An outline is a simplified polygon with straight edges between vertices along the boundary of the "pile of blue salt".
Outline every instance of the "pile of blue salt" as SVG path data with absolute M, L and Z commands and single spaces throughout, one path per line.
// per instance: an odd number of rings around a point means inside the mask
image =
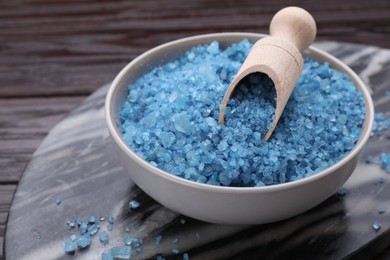
M 253 45 L 247 39 L 223 49 L 218 42 L 194 47 L 178 59 L 153 69 L 128 87 L 129 93 L 120 113 L 122 124 L 120 129 L 127 144 L 141 157 L 153 165 L 172 174 L 198 182 L 216 185 L 245 187 L 270 185 L 292 181 L 312 175 L 334 164 L 353 148 L 361 133 L 362 124 L 365 117 L 364 99 L 347 76 L 329 67 L 328 63 L 322 64 L 310 59 L 305 59 L 305 65 L 294 91 L 272 136 L 266 143 L 262 140 L 272 121 L 275 108 L 275 92 L 273 83 L 266 75 L 258 73 L 250 75 L 238 87 L 225 112 L 225 127 L 217 124 L 220 103 L 227 88 Z

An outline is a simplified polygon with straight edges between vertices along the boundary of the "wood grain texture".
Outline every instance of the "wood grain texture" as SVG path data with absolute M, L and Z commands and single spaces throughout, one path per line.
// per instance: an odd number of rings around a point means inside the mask
M 294 4 L 306 8 L 317 19 L 318 31 L 318 39 L 326 39 L 364 43 L 369 43 L 379 46 L 390 47 L 390 2 L 385 0 L 361 1 L 350 0 L 342 1 L 331 0 L 325 3 L 309 0 L 296 2 L 288 1 L 260 1 L 221 1 L 217 0 L 207 1 L 155 1 L 61 1 L 1 1 L 0 6 L 0 86 L 0 96 L 20 96 L 81 95 L 89 94 L 99 86 L 113 79 L 118 70 L 130 60 L 146 50 L 164 42 L 192 35 L 211 32 L 234 31 L 268 32 L 269 23 L 274 13 L 283 6 Z
M 267 33 L 270 20 L 276 11 L 288 5 L 298 5 L 308 10 L 317 21 L 318 33 L 317 39 L 321 39 L 361 43 L 390 48 L 390 0 L 359 1 L 355 0 L 340 0 L 318 1 L 306 0 L 298 1 L 246 0 L 242 1 L 194 0 L 171 1 L 167 0 L 120 0 L 116 1 L 102 0 L 14 0 L 12 1 L 0 1 L 0 204 L 0 259 L 3 258 L 3 241 L 5 221 L 13 192 L 24 168 L 34 151 L 47 133 L 56 123 L 85 97 L 104 84 L 112 80 L 120 69 L 132 59 L 146 50 L 165 42 L 188 36 L 204 33 L 234 31 Z
M 3 257 L 4 247 L 4 239 L 6 222 L 12 199 L 14 193 L 16 189 L 16 185 L 0 185 L 0 259 L 4 258 Z

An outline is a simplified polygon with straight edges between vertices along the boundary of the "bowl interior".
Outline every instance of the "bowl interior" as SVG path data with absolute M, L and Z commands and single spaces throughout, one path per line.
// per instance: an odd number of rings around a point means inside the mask
M 260 187 L 222 187 L 199 183 L 187 180 L 183 178 L 172 175 L 153 166 L 141 158 L 127 146 L 123 139 L 119 129 L 121 123 L 119 117 L 121 107 L 125 100 L 128 94 L 127 86 L 136 81 L 139 77 L 153 69 L 155 67 L 176 59 L 180 57 L 184 52 L 197 45 L 209 43 L 215 40 L 220 42 L 222 48 L 245 39 L 255 41 L 267 35 L 248 33 L 219 33 L 190 37 L 186 38 L 161 45 L 139 56 L 126 66 L 118 75 L 113 82 L 106 99 L 106 112 L 107 120 L 110 132 L 113 137 L 115 142 L 131 157 L 158 174 L 173 181 L 183 183 L 187 185 L 216 190 L 223 189 L 232 191 L 238 189 L 242 191 L 246 189 L 259 190 L 282 189 L 290 186 L 294 186 L 303 184 L 319 178 L 336 170 L 352 158 L 356 156 L 368 139 L 373 125 L 374 113 L 373 104 L 368 90 L 356 74 L 348 67 L 339 60 L 328 54 L 313 47 L 311 47 L 303 54 L 321 62 L 328 62 L 330 66 L 348 75 L 355 85 L 358 90 L 362 92 L 365 102 L 366 110 L 366 114 L 361 135 L 357 143 L 353 149 L 334 165 L 318 173 L 306 178 L 286 183 Z

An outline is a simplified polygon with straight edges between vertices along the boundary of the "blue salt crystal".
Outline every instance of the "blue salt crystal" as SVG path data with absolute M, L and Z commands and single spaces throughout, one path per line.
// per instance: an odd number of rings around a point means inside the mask
M 87 222 L 83 221 L 80 226 L 79 231 L 80 231 L 80 235 L 83 235 L 87 233 L 88 231 L 88 227 Z
M 77 238 L 76 243 L 78 248 L 80 249 L 84 249 L 88 247 L 89 247 L 89 246 L 91 242 L 91 236 L 87 235 L 89 234 L 84 234 Z
M 219 53 L 219 42 L 215 41 L 214 41 L 208 46 L 207 47 L 207 52 L 211 54 L 215 54 L 214 55 Z
M 88 227 L 88 234 L 92 236 L 96 234 L 98 231 L 98 225 L 94 224 Z
M 162 239 L 162 235 L 158 235 L 154 237 L 156 244 L 159 245 Z
M 183 256 L 183 260 L 189 260 L 189 254 L 188 253 L 184 253 Z
M 379 209 L 378 207 L 378 212 L 379 214 L 383 214 L 386 213 L 387 209 L 384 207 L 380 207 Z
M 111 224 L 115 223 L 114 222 L 114 218 L 111 216 L 110 215 L 107 219 L 107 221 Z
M 111 254 L 109 253 L 103 252 L 101 256 L 101 260 L 113 260 L 113 258 Z
M 60 196 L 56 196 L 55 199 L 55 201 L 56 205 L 60 205 L 62 201 L 62 200 Z
M 130 260 L 131 258 L 132 252 L 131 247 L 114 247 L 110 249 L 109 253 L 103 253 L 102 256 L 102 260 Z
M 390 173 L 390 153 L 386 154 L 388 153 L 382 153 L 379 158 L 382 164 L 381 166 L 383 170 L 384 170 L 388 173 Z
M 73 242 L 75 242 L 77 238 L 77 236 L 73 234 L 73 235 L 70 236 L 70 240 Z
M 165 258 L 163 256 L 159 255 L 157 255 L 156 260 L 164 260 Z
M 172 120 L 174 124 L 175 129 L 182 133 L 189 134 L 191 133 L 191 129 L 192 129 L 188 114 L 185 112 L 181 112 L 183 113 L 175 114 L 172 118 Z
M 337 193 L 338 195 L 343 197 L 344 196 L 345 196 L 347 192 L 345 188 L 343 187 L 339 189 Z
M 77 238 L 77 236 L 73 234 L 73 236 L 72 234 L 70 238 L 71 240 L 71 241 L 75 242 Z
M 112 225 L 110 223 L 108 226 L 107 224 L 107 229 L 108 231 L 112 231 Z
M 79 215 L 76 221 L 77 225 L 80 227 L 83 221 L 82 217 L 83 216 Z
M 126 246 L 132 246 L 137 249 L 140 249 L 141 245 L 142 247 L 143 241 L 143 240 L 132 236 L 128 236 L 124 238 L 124 242 Z
M 375 231 L 379 231 L 381 229 L 382 225 L 379 221 L 375 220 L 372 222 L 372 227 Z
M 137 200 L 131 200 L 129 203 L 129 209 L 135 209 L 139 208 L 140 204 Z
M 68 224 L 68 228 L 71 229 L 75 228 L 76 224 L 74 221 L 70 221 Z
M 104 245 L 107 245 L 109 243 L 109 239 L 108 234 L 104 231 L 103 231 L 99 233 L 99 238 L 100 242 Z
M 92 216 L 88 216 L 88 219 L 87 219 L 90 224 L 92 224 L 96 222 L 96 218 L 95 217 L 91 215 Z
M 171 132 L 162 132 L 161 135 L 161 142 L 164 148 L 168 148 L 172 146 L 171 145 L 175 142 L 176 138 L 175 134 Z
M 65 252 L 68 253 L 74 253 L 75 251 L 75 246 L 73 242 L 71 241 L 66 241 L 64 247 Z
M 181 253 L 180 252 L 177 248 L 175 248 L 171 250 L 173 252 L 171 253 L 177 254 Z

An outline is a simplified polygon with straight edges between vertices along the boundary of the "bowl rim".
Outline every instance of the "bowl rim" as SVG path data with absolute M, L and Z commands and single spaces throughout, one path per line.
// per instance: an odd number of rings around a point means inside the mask
M 325 177 L 341 167 L 354 157 L 358 155 L 369 138 L 371 133 L 374 121 L 374 106 L 368 89 L 363 82 L 355 72 L 340 60 L 329 54 L 311 45 L 306 52 L 315 54 L 323 57 L 323 59 L 329 62 L 331 67 L 335 64 L 344 70 L 343 72 L 348 75 L 350 79 L 362 94 L 365 102 L 366 114 L 363 123 L 361 135 L 352 150 L 334 164 L 326 169 L 307 177 L 289 182 L 266 186 L 252 187 L 241 187 L 219 186 L 197 182 L 180 177 L 160 169 L 152 165 L 141 157 L 126 144 L 117 126 L 113 107 L 114 107 L 113 98 L 117 93 L 122 83 L 133 66 L 155 53 L 174 46 L 201 40 L 204 41 L 210 40 L 210 42 L 216 38 L 228 37 L 245 38 L 260 38 L 269 36 L 265 34 L 238 32 L 225 32 L 221 33 L 216 33 L 204 34 L 182 38 L 177 40 L 171 41 L 155 47 L 145 52 L 134 59 L 123 68 L 117 75 L 111 84 L 106 96 L 105 103 L 105 117 L 107 126 L 110 134 L 117 146 L 129 157 L 142 167 L 158 177 L 163 178 L 176 184 L 206 191 L 211 191 L 221 193 L 265 193 L 291 189 L 314 182 Z

